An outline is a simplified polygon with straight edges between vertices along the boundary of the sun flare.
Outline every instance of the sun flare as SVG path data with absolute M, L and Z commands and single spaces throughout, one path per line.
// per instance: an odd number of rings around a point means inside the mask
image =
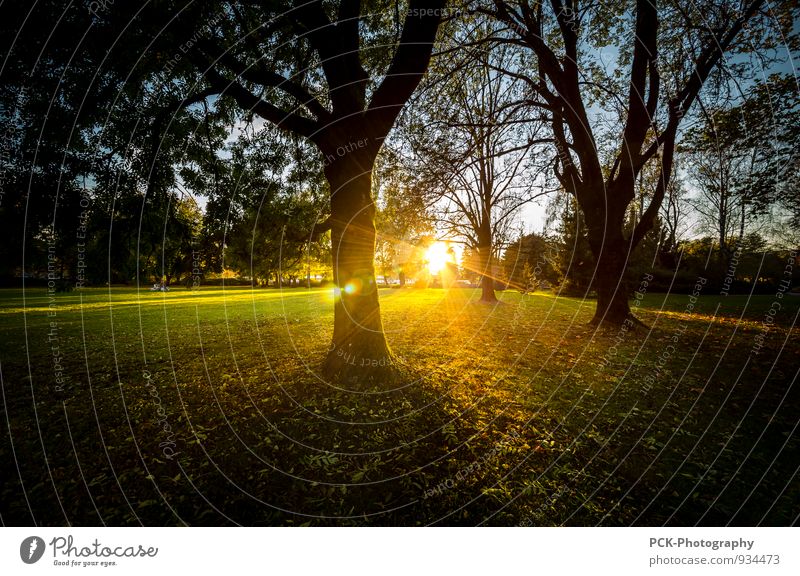
M 449 250 L 449 246 L 443 242 L 435 242 L 426 250 L 426 258 L 430 274 L 434 275 L 439 273 L 449 264 L 455 262 L 453 253 Z

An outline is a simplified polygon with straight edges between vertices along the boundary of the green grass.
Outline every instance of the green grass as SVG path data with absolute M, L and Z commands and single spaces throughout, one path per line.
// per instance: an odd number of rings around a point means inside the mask
M 768 331 L 763 323 L 775 297 L 702 296 L 687 314 L 688 296 L 647 294 L 633 310 L 650 328 L 596 333 L 587 325 L 595 303 L 541 293 L 526 296 L 505 291 L 498 306 L 477 303 L 477 290 L 386 290 L 380 293 L 384 323 L 393 350 L 419 379 L 383 395 L 355 394 L 325 386 L 315 372 L 328 346 L 332 325 L 332 293 L 328 290 L 208 289 L 159 293 L 129 289 L 92 289 L 49 297 L 44 290 L 0 290 L 0 330 L 3 416 L 1 518 L 4 524 L 150 525 L 197 524 L 472 524 L 595 525 L 792 524 L 800 512 L 798 472 L 798 297 L 785 295 Z M 56 382 L 52 344 L 57 343 L 65 382 Z

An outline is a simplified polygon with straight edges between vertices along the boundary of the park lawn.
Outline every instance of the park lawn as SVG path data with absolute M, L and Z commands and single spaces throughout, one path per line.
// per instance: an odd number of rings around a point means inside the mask
M 542 293 L 500 292 L 497 306 L 478 303 L 479 290 L 381 290 L 381 306 L 388 339 L 407 372 L 416 376 L 406 387 L 382 394 L 358 393 L 326 386 L 315 374 L 331 336 L 333 292 L 327 289 L 208 288 L 159 293 L 126 289 L 91 289 L 49 297 L 43 289 L 0 291 L 0 329 L 3 417 L 1 506 L 3 524 L 147 525 L 218 524 L 274 525 L 453 524 L 534 525 L 791 524 L 800 512 L 797 379 L 800 347 L 796 325 L 800 296 L 699 296 L 647 294 L 632 304 L 648 328 L 596 332 L 588 325 L 594 302 Z

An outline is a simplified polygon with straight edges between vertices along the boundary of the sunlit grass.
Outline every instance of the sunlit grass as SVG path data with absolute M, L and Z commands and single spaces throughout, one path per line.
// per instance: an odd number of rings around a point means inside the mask
M 51 303 L 45 290 L 3 291 L 0 303 L 0 334 L 4 406 L 20 462 L 26 492 L 40 505 L 37 523 L 63 523 L 62 504 L 73 522 L 98 524 L 98 514 L 111 523 L 319 523 L 573 523 L 661 523 L 674 512 L 679 523 L 719 522 L 736 514 L 739 521 L 785 523 L 794 511 L 798 488 L 786 482 L 794 472 L 798 400 L 790 385 L 796 377 L 798 301 L 789 295 L 769 331 L 763 326 L 773 298 L 702 296 L 687 315 L 688 296 L 649 294 L 633 309 L 650 328 L 622 335 L 612 330 L 597 334 L 588 325 L 595 303 L 548 293 L 499 292 L 499 305 L 480 303 L 479 289 L 381 289 L 382 318 L 392 351 L 423 380 L 386 397 L 363 398 L 326 388 L 317 373 L 332 334 L 333 290 L 232 288 L 156 292 L 111 288 L 56 295 Z M 2 485 L 3 519 L 30 521 L 18 477 Z M 152 381 L 175 436 L 179 460 L 165 458 L 159 445 L 165 438 L 148 385 Z M 67 382 L 61 393 L 53 388 L 52 321 Z M 759 355 L 751 354 L 758 335 L 767 342 Z M 50 466 L 59 495 L 43 472 Z M 673 353 L 663 356 L 678 335 Z M 436 491 L 448 479 L 453 487 Z

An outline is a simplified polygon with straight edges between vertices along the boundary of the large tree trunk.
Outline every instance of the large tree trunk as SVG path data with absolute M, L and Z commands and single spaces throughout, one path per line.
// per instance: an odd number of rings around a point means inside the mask
M 497 300 L 494 289 L 494 279 L 489 273 L 485 273 L 481 279 L 481 302 L 497 302 Z M 489 266 L 491 266 L 491 259 L 489 259 Z
M 611 241 L 607 239 L 599 253 L 595 253 L 597 264 L 595 280 L 597 296 L 597 304 L 592 324 L 622 325 L 624 322 L 632 320 L 632 316 L 629 304 L 629 292 L 625 276 L 628 253 L 628 244 L 620 237 Z
M 492 303 L 497 302 L 494 289 L 495 280 L 492 274 L 492 249 L 491 232 L 488 222 L 488 211 L 487 209 L 484 223 L 479 231 L 479 240 L 481 245 L 478 248 L 482 275 L 481 282 L 481 286 L 482 292 L 480 301 Z
M 376 236 L 374 221 L 375 209 L 371 192 L 371 172 L 374 158 L 353 158 L 353 153 L 326 167 L 325 173 L 331 188 L 331 232 L 334 281 L 337 287 L 337 294 L 334 306 L 334 324 L 333 339 L 323 367 L 324 374 L 333 380 L 363 388 L 384 387 L 390 378 L 394 361 L 386 341 L 382 325 L 374 267 L 375 242 Z
M 626 281 L 626 274 L 630 245 L 623 232 L 627 203 L 619 202 L 600 209 L 584 210 L 584 216 L 587 226 L 589 244 L 596 261 L 595 276 L 595 287 L 597 294 L 597 305 L 591 324 L 617 326 L 634 319 L 629 306 L 629 288 Z M 623 195 L 621 189 L 609 193 L 610 198 L 619 198 Z

